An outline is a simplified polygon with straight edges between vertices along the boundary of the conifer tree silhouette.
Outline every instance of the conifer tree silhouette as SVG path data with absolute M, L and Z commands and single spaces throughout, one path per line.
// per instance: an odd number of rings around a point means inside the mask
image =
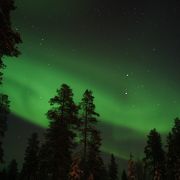
M 168 149 L 167 156 L 167 174 L 168 180 L 173 180 L 180 179 L 180 119 L 178 118 L 177 117 L 174 121 L 174 125 L 172 129 L 167 138 L 167 151 Z
M 87 164 L 88 172 L 86 169 L 86 172 L 88 176 L 92 174 L 94 179 L 95 180 L 101 179 L 101 178 L 105 180 L 108 178 L 108 173 L 104 165 L 103 159 L 101 157 L 101 150 L 100 152 L 101 142 L 100 131 L 99 131 L 95 128 L 93 129 L 92 129 L 90 134 L 90 138 L 88 142 L 87 157 Z
M 128 180 L 127 174 L 125 170 L 124 169 L 121 176 L 121 180 Z
M 48 143 L 44 143 L 44 141 L 40 148 L 39 155 L 39 160 L 38 175 L 38 179 L 42 180 L 41 179 L 45 180 L 49 179 L 50 172 L 51 166 L 50 168 L 51 164 L 49 162 L 49 156 L 50 152 L 49 149 L 50 149 L 47 144 Z
M 113 154 L 111 154 L 111 158 L 109 166 L 109 172 L 110 180 L 117 180 L 118 178 L 118 168 L 115 158 Z
M 10 101 L 8 100 L 8 96 L 3 94 L 0 94 L 0 164 L 3 163 L 3 159 L 4 153 L 2 146 L 2 142 L 5 135 L 5 131 L 7 130 L 7 117 L 10 111 L 9 109 L 9 105 Z
M 13 56 L 17 57 L 20 53 L 19 48 L 18 50 L 17 44 L 21 43 L 22 42 L 20 36 L 17 32 L 13 30 L 11 20 L 11 11 L 14 10 L 15 10 L 14 0 L 1 0 L 0 3 L 0 42 L 0 84 L 2 81 L 2 74 L 3 76 L 2 70 L 5 66 L 2 59 L 5 56 Z
M 145 156 L 144 160 L 147 168 L 148 168 L 151 174 L 148 176 L 152 175 L 153 179 L 154 178 L 158 176 L 161 179 L 159 180 L 164 180 L 165 176 L 165 153 L 162 147 L 161 137 L 159 133 L 155 130 L 157 129 L 152 129 L 154 130 L 151 130 L 148 136 L 147 143 L 144 150 Z
M 138 180 L 144 180 L 145 178 L 145 172 L 144 165 L 142 160 L 138 159 L 135 163 L 135 166 L 136 176 Z
M 99 115 L 99 114 L 95 112 L 94 98 L 92 94 L 92 91 L 86 90 L 83 95 L 82 102 L 81 100 L 80 107 L 80 119 L 81 127 L 80 125 L 81 137 L 81 141 L 83 144 L 83 158 L 85 162 L 87 158 L 87 147 L 88 141 L 90 136 L 89 136 L 94 124 L 97 122 L 96 116 L 97 118 Z
M 99 117 L 99 115 L 95 110 L 94 97 L 92 91 L 88 90 L 86 90 L 83 95 L 83 97 L 80 103 L 80 108 L 79 112 L 80 120 L 80 131 L 82 147 L 83 152 L 82 155 L 81 164 L 81 168 L 83 171 L 83 180 L 87 180 L 88 178 L 92 179 L 93 178 L 95 180 L 100 178 L 106 180 L 108 176 L 107 170 L 106 169 L 104 165 L 103 159 L 101 157 L 101 153 L 100 149 L 101 145 L 101 134 L 99 130 L 97 128 L 97 121 L 98 123 L 97 117 Z
M 62 84 L 62 86 L 57 91 L 57 95 L 50 99 L 50 105 L 53 107 L 47 112 L 47 116 L 50 122 L 49 127 L 47 130 L 46 135 L 45 134 L 46 141 L 44 146 L 47 147 L 48 156 L 47 159 L 49 165 L 47 171 L 46 171 L 50 177 L 54 180 L 67 180 L 69 175 L 70 168 L 72 161 L 72 151 L 75 147 L 76 145 L 75 140 L 77 127 L 79 126 L 78 122 L 79 123 L 77 115 L 78 111 L 78 106 L 74 103 L 72 90 L 71 89 L 68 85 L 64 84 Z
M 22 43 L 19 33 L 15 32 L 12 27 L 11 20 L 11 11 L 14 10 L 15 10 L 14 0 L 1 0 L 0 3 L 0 84 L 2 84 L 3 74 L 3 72 L 2 72 L 5 67 L 4 63 L 3 62 L 3 58 L 4 56 L 8 56 L 12 57 L 13 56 L 17 57 L 20 53 L 20 52 L 18 49 L 17 44 Z M 0 93 L 0 165 L 3 161 L 3 154 L 4 154 L 2 146 L 2 139 L 4 136 L 7 124 L 6 125 L 7 116 L 9 113 L 9 103 L 8 96 L 4 94 Z
M 91 90 L 86 90 L 83 95 L 82 102 L 81 100 L 80 107 L 80 126 L 81 138 L 81 142 L 83 146 L 82 165 L 83 170 L 84 174 L 84 178 L 86 179 L 88 175 L 88 172 L 87 172 L 89 168 L 87 164 L 88 159 L 88 145 L 90 149 L 89 150 L 93 152 L 92 147 L 92 143 L 95 143 L 95 127 L 97 122 L 97 119 L 96 119 L 99 115 L 99 114 L 95 112 L 95 109 L 94 98 Z M 97 147 L 97 151 L 99 151 L 99 148 L 101 144 L 100 134 L 96 133 L 96 138 L 100 138 L 96 140 L 97 141 L 95 146 L 99 146 Z M 90 141 L 90 137 L 91 139 L 91 144 Z M 100 152 L 96 152 L 98 153 Z M 89 155 L 91 155 L 90 153 Z M 94 156 L 93 158 L 95 158 Z M 100 144 L 97 144 L 98 143 Z
M 38 135 L 37 133 L 33 133 L 31 137 L 28 139 L 28 143 L 27 147 L 25 151 L 24 163 L 23 164 L 22 170 L 20 175 L 20 179 L 24 180 L 37 179 L 38 173 L 39 156 L 39 142 Z

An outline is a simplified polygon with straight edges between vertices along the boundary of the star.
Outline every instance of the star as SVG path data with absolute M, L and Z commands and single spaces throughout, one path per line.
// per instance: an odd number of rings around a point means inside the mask
M 19 31 L 19 28 L 17 27 L 14 29 L 17 31 Z

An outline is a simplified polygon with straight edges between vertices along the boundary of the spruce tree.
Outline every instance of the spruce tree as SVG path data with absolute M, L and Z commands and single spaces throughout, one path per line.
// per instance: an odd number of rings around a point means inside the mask
M 159 133 L 155 130 L 157 129 L 152 129 L 154 130 L 151 130 L 148 136 L 147 143 L 144 150 L 145 156 L 144 160 L 147 168 L 148 168 L 150 172 L 150 176 L 151 174 L 153 178 L 157 177 L 161 179 L 162 180 L 164 180 L 165 176 L 165 153 L 162 147 L 161 137 Z
M 38 135 L 37 133 L 33 133 L 31 137 L 28 140 L 28 144 L 26 150 L 25 149 L 25 154 L 24 161 L 21 174 L 21 179 L 24 180 L 36 179 L 37 178 L 38 170 L 39 158 L 38 160 L 39 152 L 39 142 Z
M 124 169 L 121 176 L 121 180 L 128 180 L 127 174 L 125 170 Z
M 118 168 L 115 158 L 113 154 L 111 154 L 111 158 L 109 166 L 109 174 L 110 180 L 117 180 L 118 178 Z
M 2 142 L 5 135 L 5 131 L 7 130 L 7 117 L 10 111 L 9 109 L 9 105 L 10 101 L 8 100 L 8 96 L 3 94 L 0 94 L 0 164 L 3 163 L 3 159 L 4 153 L 2 146 Z
M 11 20 L 11 13 L 14 9 L 15 10 L 14 0 L 1 0 L 0 3 L 0 84 L 2 81 L 2 74 L 3 76 L 2 70 L 5 66 L 2 59 L 5 56 L 15 56 L 17 57 L 20 53 L 20 51 L 18 49 L 17 44 L 21 43 L 22 42 L 19 34 L 14 29 L 13 31 Z
M 51 164 L 49 162 L 49 154 L 52 153 L 48 150 L 50 149 L 47 144 L 48 143 L 43 143 L 40 148 L 39 155 L 39 160 L 38 175 L 38 179 L 42 180 L 40 179 L 46 180 L 48 179 L 49 180 L 48 177 L 50 172 Z
M 101 145 L 101 141 L 100 132 L 96 129 L 95 128 L 91 130 L 90 138 L 88 142 L 87 159 L 87 165 L 86 163 L 87 168 L 85 172 L 86 172 L 85 177 L 90 176 L 92 173 L 94 180 L 103 179 L 107 179 L 108 175 L 107 171 L 104 165 L 103 158 L 102 160 L 100 152 L 101 153 L 100 149 Z
M 10 180 L 18 180 L 18 167 L 17 163 L 15 159 L 13 159 L 10 163 L 8 167 L 7 174 L 7 179 Z
M 48 153 L 48 160 L 49 166 L 47 171 L 48 175 L 49 176 L 54 180 L 67 180 L 70 169 L 70 168 L 72 161 L 72 151 L 75 147 L 76 143 L 75 144 L 76 131 L 79 124 L 78 123 L 77 112 L 78 114 L 78 108 L 74 102 L 73 99 L 73 94 L 71 89 L 68 85 L 64 84 L 63 84 L 60 89 L 57 90 L 57 95 L 50 99 L 50 105 L 53 107 L 47 112 L 47 116 L 50 122 L 49 127 L 47 130 L 46 135 L 46 145 Z
M 174 126 L 169 134 L 167 138 L 167 146 L 168 150 L 167 155 L 167 174 L 168 180 L 173 180 L 180 179 L 180 119 L 178 118 L 177 117 L 174 121 Z
M 2 84 L 3 72 L 2 72 L 5 67 L 4 63 L 3 62 L 3 57 L 6 56 L 15 56 L 17 57 L 20 53 L 18 49 L 17 44 L 22 43 L 19 33 L 15 32 L 12 27 L 11 20 L 11 11 L 15 9 L 14 0 L 1 0 L 0 3 L 0 84 Z M 3 161 L 3 155 L 4 153 L 2 147 L 2 139 L 4 136 L 4 135 L 6 128 L 6 118 L 9 112 L 9 103 L 8 96 L 4 94 L 1 93 L 0 96 L 0 165 Z

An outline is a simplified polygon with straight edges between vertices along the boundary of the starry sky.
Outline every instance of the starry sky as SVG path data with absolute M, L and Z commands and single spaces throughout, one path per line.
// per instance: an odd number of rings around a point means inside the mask
M 174 118 L 180 116 L 180 83 L 179 85 L 180 73 L 179 69 L 180 65 L 179 59 L 180 57 L 180 25 L 179 21 L 180 13 L 180 2 L 175 0 L 157 0 L 147 1 L 113 0 L 109 1 L 99 0 L 75 0 L 42 0 L 34 1 L 16 0 L 17 9 L 12 15 L 13 27 L 22 35 L 23 43 L 20 47 L 22 54 L 19 58 L 5 58 L 5 63 L 7 67 L 4 73 L 4 83 L 0 90 L 7 93 L 10 97 L 12 114 L 9 123 L 9 128 L 5 145 L 8 150 L 15 138 L 20 142 L 23 150 L 26 142 L 25 138 L 32 132 L 36 130 L 42 131 L 48 124 L 45 114 L 49 108 L 48 100 L 55 95 L 57 89 L 62 83 L 66 83 L 73 89 L 75 101 L 79 102 L 85 89 L 91 89 L 94 93 L 97 112 L 101 114 L 100 121 L 100 127 L 102 131 L 103 141 L 103 145 L 102 150 L 107 153 L 112 152 L 122 158 L 127 158 L 132 148 L 136 157 L 142 156 L 146 135 L 154 126 L 163 136 L 172 128 Z M 10 149 L 6 156 L 14 156 Z M 19 129 L 27 129 L 27 131 L 22 131 Z

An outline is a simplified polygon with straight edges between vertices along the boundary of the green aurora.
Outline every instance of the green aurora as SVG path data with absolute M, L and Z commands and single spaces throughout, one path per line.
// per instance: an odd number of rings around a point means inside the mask
M 162 28 L 151 29 L 151 23 L 157 19 L 154 26 L 160 21 L 161 17 L 156 18 L 156 13 L 152 16 L 147 15 L 152 9 L 145 8 L 148 13 L 139 26 L 130 25 L 122 19 L 122 24 L 116 26 L 117 22 L 113 23 L 109 25 L 110 20 L 104 21 L 100 24 L 98 20 L 94 23 L 94 17 L 90 17 L 85 21 L 91 8 L 90 2 L 85 4 L 79 0 L 76 4 L 69 1 L 33 1 L 17 0 L 17 9 L 13 15 L 14 21 L 14 26 L 21 34 L 24 43 L 20 47 L 22 55 L 17 58 L 5 58 L 5 63 L 7 67 L 4 72 L 4 82 L 2 88 L 2 92 L 7 93 L 10 97 L 12 113 L 33 124 L 43 127 L 47 127 L 48 121 L 45 114 L 50 107 L 48 102 L 50 98 L 54 96 L 58 87 L 63 83 L 67 84 L 73 89 L 76 103 L 80 102 L 83 92 L 87 89 L 91 89 L 94 93 L 97 112 L 100 113 L 100 121 L 116 127 L 116 131 L 111 134 L 114 141 L 127 139 L 132 141 L 136 133 L 128 134 L 122 134 L 118 129 L 118 127 L 128 128 L 140 134 L 146 135 L 149 130 L 155 127 L 160 133 L 167 133 L 172 126 L 174 118 L 180 116 L 180 97 L 178 79 L 174 71 L 174 67 L 170 65 L 171 59 L 170 53 L 165 50 L 164 43 L 165 32 L 162 33 Z M 106 151 L 113 152 L 116 147 L 107 144 L 102 148 Z M 139 34 L 143 31 L 144 36 L 137 35 L 133 38 L 134 34 Z M 122 147 L 121 157 L 126 154 Z M 99 33 L 105 35 L 99 36 Z M 86 31 L 84 34 L 83 27 Z
M 107 64 L 103 69 L 100 64 L 91 62 L 89 57 L 72 57 L 60 52 L 53 60 L 53 64 L 50 64 L 50 54 L 43 58 L 43 62 L 36 62 L 36 56 L 27 56 L 23 55 L 17 60 L 8 60 L 4 80 L 3 91 L 10 95 L 11 103 L 11 107 L 13 113 L 38 125 L 46 127 L 48 123 L 46 119 L 45 114 L 50 107 L 48 103 L 49 99 L 55 95 L 57 87 L 58 89 L 62 83 L 66 83 L 70 85 L 74 91 L 76 102 L 80 101 L 84 90 L 88 88 L 93 90 L 96 102 L 97 110 L 101 115 L 102 121 L 138 130 L 145 133 L 150 129 L 156 127 L 161 132 L 167 132 L 171 126 L 174 117 L 179 116 L 178 111 L 179 105 L 176 101 L 177 97 L 180 98 L 178 92 L 168 86 L 169 82 L 159 78 L 157 80 L 156 76 L 148 74 L 142 78 L 140 73 L 136 75 L 127 72 L 133 72 L 130 70 L 124 73 L 122 68 L 117 70 L 119 71 L 114 72 L 115 65 L 110 67 Z M 142 84 L 136 82 L 146 82 Z M 61 61 L 59 65 L 57 61 Z M 85 61 L 86 58 L 89 60 Z

